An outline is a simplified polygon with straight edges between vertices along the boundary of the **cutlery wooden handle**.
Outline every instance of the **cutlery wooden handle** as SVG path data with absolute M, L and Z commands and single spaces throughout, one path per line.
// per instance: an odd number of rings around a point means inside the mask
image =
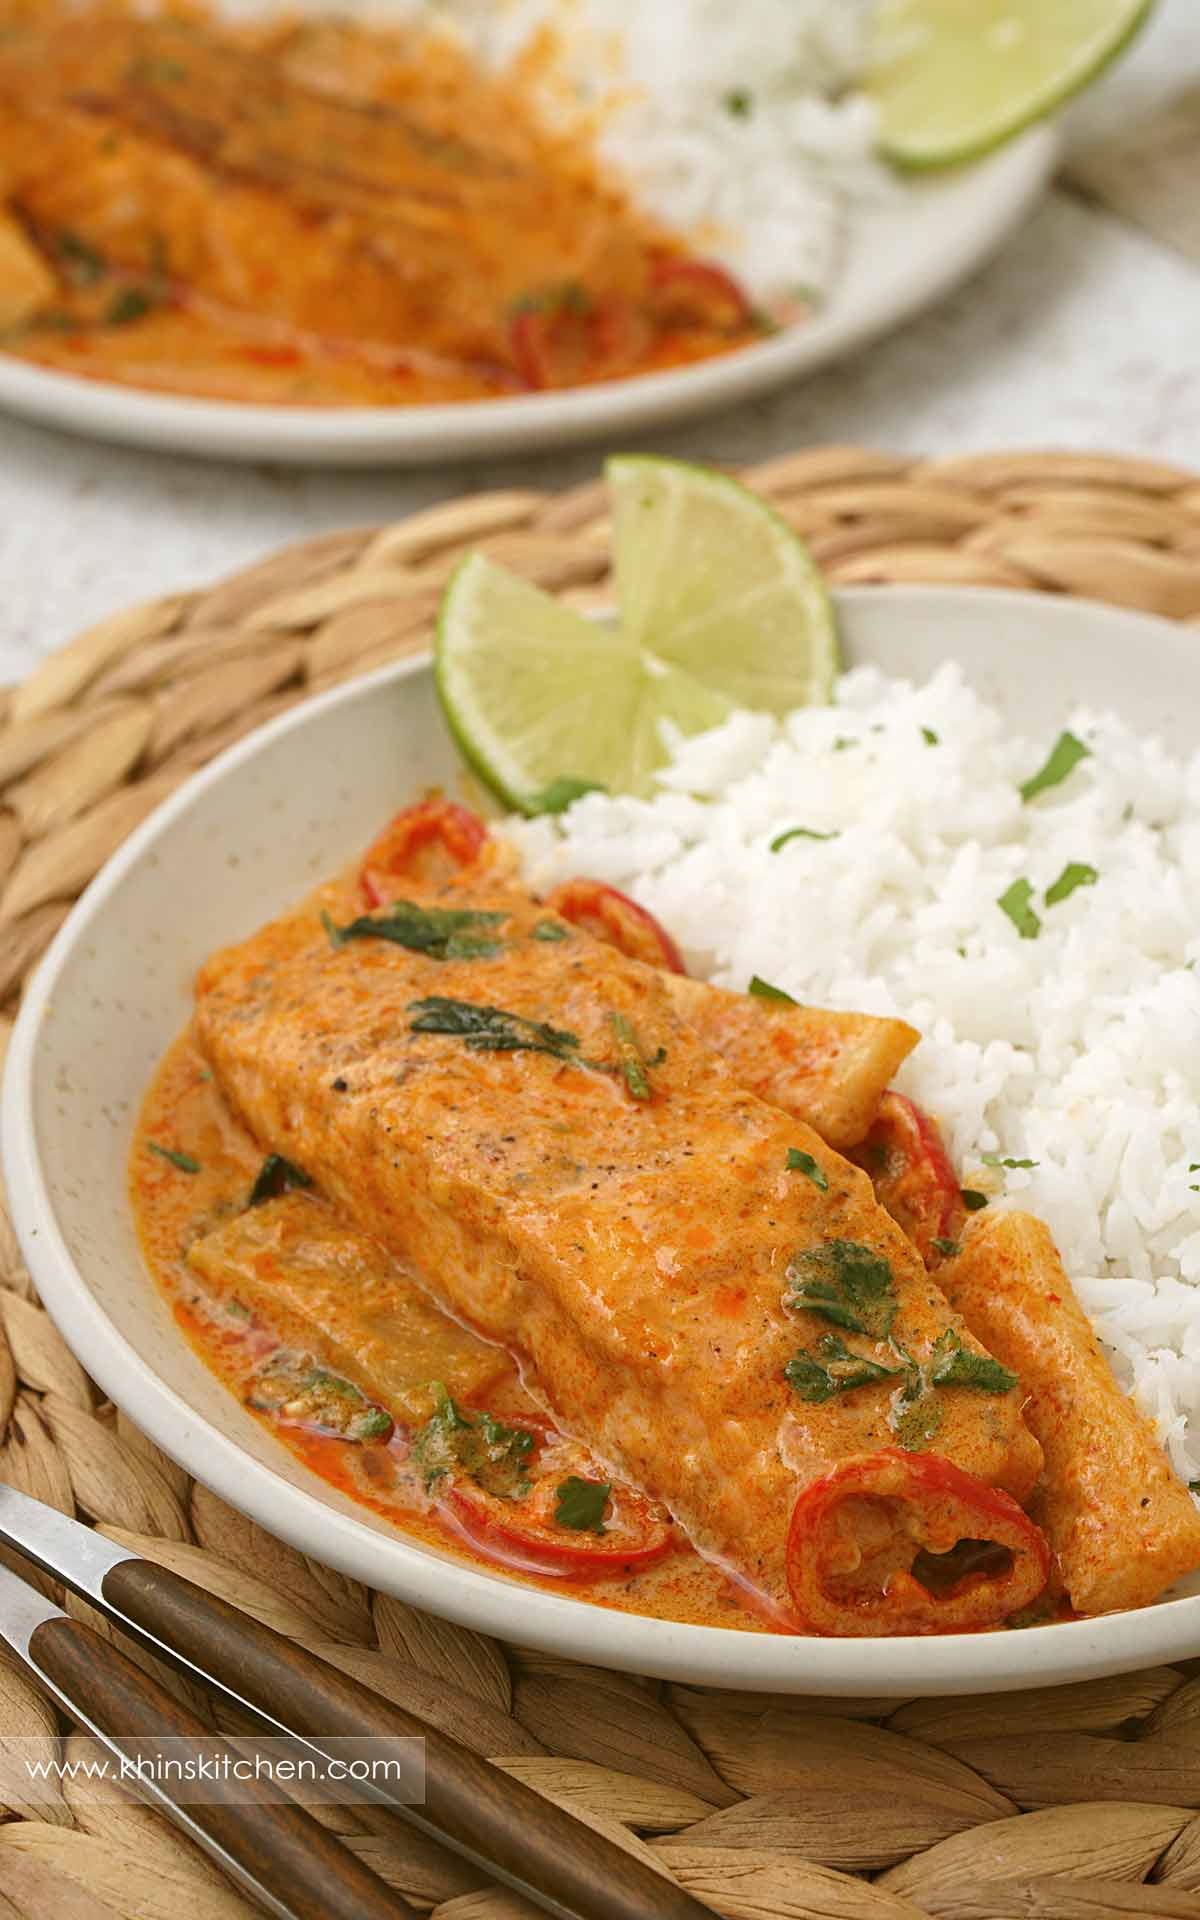
M 210 1799 L 186 1806 L 186 1819 L 240 1867 L 297 1920 L 415 1920 L 413 1909 L 298 1805 L 269 1792 L 260 1781 L 217 1779 L 205 1783 Z M 37 1668 L 96 1728 L 118 1740 L 136 1739 L 143 1754 L 146 1742 L 171 1741 L 170 1758 L 203 1763 L 230 1757 L 228 1744 L 207 1729 L 115 1647 L 84 1624 L 59 1616 L 35 1627 L 28 1648 Z M 169 1784 L 159 1789 L 173 1799 Z
M 478 1859 L 483 1857 L 580 1920 L 712 1920 L 711 1910 L 603 1836 L 455 1741 L 186 1579 L 144 1560 L 130 1559 L 111 1569 L 103 1579 L 103 1596 L 125 1616 L 295 1732 L 312 1738 L 417 1737 L 426 1741 L 426 1799 L 418 1813 L 452 1845 Z

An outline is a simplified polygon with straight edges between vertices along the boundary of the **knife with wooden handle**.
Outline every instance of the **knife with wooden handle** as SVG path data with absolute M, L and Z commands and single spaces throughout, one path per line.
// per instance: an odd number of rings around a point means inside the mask
M 65 1614 L 9 1570 L 0 1566 L 0 1636 L 71 1717 L 101 1743 L 116 1764 L 113 1777 L 161 1811 L 280 1920 L 414 1920 L 414 1910 L 303 1809 L 254 1777 L 230 1777 L 228 1764 L 243 1757 L 93 1629 Z M 206 1798 L 183 1805 L 159 1781 L 166 1773 L 203 1770 Z
M 0 1486 L 0 1542 L 6 1542 L 77 1591 L 156 1655 L 251 1714 L 273 1733 L 293 1735 L 321 1753 L 328 1741 L 418 1739 L 425 1741 L 425 1800 L 419 1807 L 408 1802 L 385 1780 L 363 1780 L 363 1796 L 382 1803 L 415 1828 L 563 1920 L 712 1920 L 711 1909 L 549 1800 L 480 1758 L 465 1746 L 365 1687 L 235 1607 L 22 1494 Z

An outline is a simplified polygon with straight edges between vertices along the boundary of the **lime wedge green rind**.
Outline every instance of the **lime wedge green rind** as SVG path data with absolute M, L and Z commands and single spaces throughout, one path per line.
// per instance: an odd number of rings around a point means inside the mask
M 822 580 L 807 550 L 780 516 L 731 479 L 684 463 L 630 456 L 610 463 L 608 475 L 614 518 L 614 564 L 621 616 L 617 623 L 592 621 L 477 553 L 460 564 L 443 599 L 435 650 L 435 682 L 445 717 L 462 755 L 483 781 L 510 807 L 532 813 L 544 811 L 544 794 L 565 778 L 644 798 L 655 791 L 654 776 L 671 758 L 670 732 L 689 737 L 721 724 L 739 706 L 781 715 L 797 706 L 829 700 L 839 660 L 834 614 Z
M 886 158 L 906 170 L 929 170 L 975 160 L 1060 107 L 1094 79 L 1127 48 L 1153 11 L 1154 0 L 880 0 L 873 24 L 867 87 L 879 113 L 879 145 Z

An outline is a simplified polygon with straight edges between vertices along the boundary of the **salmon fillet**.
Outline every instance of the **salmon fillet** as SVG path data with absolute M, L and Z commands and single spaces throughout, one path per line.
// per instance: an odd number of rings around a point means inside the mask
M 454 909 L 456 930 L 421 951 L 363 929 L 350 885 L 327 887 L 302 909 L 209 960 L 196 982 L 196 1033 L 224 1092 L 263 1146 L 303 1166 L 342 1213 L 405 1263 L 450 1311 L 519 1358 L 529 1386 L 562 1428 L 672 1511 L 698 1547 L 779 1608 L 789 1609 L 788 1524 L 798 1493 L 840 1461 L 896 1446 L 897 1351 L 921 1367 L 948 1341 L 983 1356 L 866 1180 L 805 1125 L 754 1097 L 678 1015 L 661 974 L 602 945 L 504 886 L 468 892 L 461 886 L 415 900 L 409 914 Z M 928 1449 L 1020 1499 L 1036 1481 L 1042 1453 L 1021 1418 L 1021 1391 L 939 1390 Z M 784 1370 L 798 1357 L 828 1352 L 828 1338 L 855 1339 L 875 1372 L 854 1391 L 800 1392 Z M 887 1313 L 854 1330 L 846 1305 L 850 1270 L 885 1293 Z M 903 1537 L 909 1560 L 923 1544 L 881 1500 L 868 1517 Z

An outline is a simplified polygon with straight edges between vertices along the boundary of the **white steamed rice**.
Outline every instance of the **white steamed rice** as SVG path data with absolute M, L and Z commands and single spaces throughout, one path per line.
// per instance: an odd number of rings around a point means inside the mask
M 810 1003 L 905 1017 L 925 1036 L 896 1083 L 938 1116 L 965 1183 L 1045 1218 L 1120 1376 L 1157 1427 L 1183 1477 L 1200 1476 L 1200 750 L 1182 762 L 1111 715 L 1080 710 L 1064 721 L 1092 751 L 1062 784 L 1024 805 L 1018 786 L 1041 765 L 1054 738 L 1018 739 L 951 665 L 918 688 L 861 667 L 840 680 L 836 705 L 796 712 L 784 724 L 742 713 L 714 732 L 680 745 L 653 801 L 588 795 L 560 820 L 513 823 L 508 830 L 538 888 L 579 872 L 620 886 L 661 917 L 685 950 L 691 970 L 740 991 L 755 972 Z M 1023 939 L 997 902 L 1018 877 L 1032 881 L 1041 934 Z M 1044 893 L 1071 862 L 1095 867 L 1099 879 L 1047 908 Z M 794 824 L 838 835 L 769 851 L 771 838 Z M 985 1151 L 1038 1162 L 1033 1170 L 1000 1171 L 982 1163 Z
M 509 67 L 543 27 L 554 29 L 570 92 L 585 109 L 601 108 L 598 147 L 603 159 L 625 179 L 637 203 L 681 233 L 698 252 L 722 261 L 766 307 L 827 293 L 839 266 L 847 199 L 886 191 L 884 171 L 873 161 L 873 110 L 853 85 L 863 66 L 866 24 L 873 0 L 675 0 L 400 0 L 407 18 L 448 25 L 495 68 Z M 563 102 L 560 88 L 547 98 Z

